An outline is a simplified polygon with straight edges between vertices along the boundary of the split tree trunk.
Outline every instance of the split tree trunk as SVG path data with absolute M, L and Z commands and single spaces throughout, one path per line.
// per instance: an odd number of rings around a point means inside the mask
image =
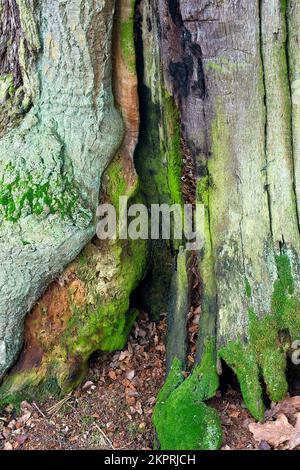
M 221 374 L 221 359 L 227 362 L 238 376 L 245 402 L 252 414 L 259 420 L 264 416 L 261 379 L 265 382 L 270 399 L 277 402 L 287 394 L 286 369 L 286 354 L 293 340 L 300 336 L 299 270 L 298 167 L 298 105 L 291 101 L 292 82 L 298 78 L 296 45 L 299 30 L 296 18 L 300 13 L 296 2 L 267 1 L 247 2 L 168 1 L 158 0 L 150 4 L 143 2 L 144 18 L 145 83 L 152 91 L 152 101 L 167 109 L 163 100 L 166 93 L 174 98 L 179 111 L 182 139 L 194 157 L 197 168 L 197 199 L 206 206 L 206 244 L 199 257 L 199 268 L 202 279 L 202 309 L 198 345 L 199 362 L 190 378 L 181 384 L 182 348 L 172 349 L 173 366 L 157 405 L 154 419 L 162 448 L 209 448 L 217 445 L 219 436 L 218 422 L 208 409 L 202 410 L 194 404 L 213 395 L 218 385 L 215 369 L 216 360 Z M 155 43 L 156 73 L 160 78 L 154 77 L 149 35 Z M 156 91 L 157 85 L 165 88 L 161 94 Z
M 139 290 L 143 305 L 155 318 L 165 309 L 169 291 L 168 376 L 157 403 L 153 419 L 162 449 L 209 449 L 221 446 L 220 418 L 204 402 L 216 394 L 223 359 L 238 376 L 245 403 L 255 418 L 263 418 L 262 379 L 273 402 L 287 394 L 286 358 L 293 340 L 300 338 L 300 248 L 299 244 L 300 164 L 300 104 L 290 96 L 300 75 L 299 51 L 300 7 L 298 0 L 217 1 L 197 0 L 116 0 L 113 49 L 111 42 L 114 2 L 4 0 L 1 16 L 1 42 L 5 45 L 2 54 L 0 92 L 0 156 L 2 176 L 0 191 L 1 238 L 0 305 L 0 376 L 14 363 L 21 346 L 24 317 L 53 279 L 93 237 L 95 230 L 94 214 L 102 175 L 102 200 L 118 204 L 118 197 L 127 194 L 132 202 L 169 203 L 199 202 L 205 205 L 205 246 L 200 253 L 188 253 L 176 243 L 151 242 L 149 255 L 147 242 L 119 241 L 105 243 L 94 240 L 49 289 L 26 319 L 25 346 L 17 364 L 1 386 L 0 397 L 3 403 L 41 393 L 68 391 L 82 379 L 89 355 L 96 350 L 111 350 L 122 348 L 135 315 L 128 300 L 148 269 L 148 275 Z M 196 366 L 188 379 L 183 380 L 186 356 L 186 326 L 191 294 L 191 272 L 197 263 L 201 278 L 201 315 Z M 120 149 L 122 126 L 112 98 L 112 90 L 124 123 L 124 136 Z M 114 57 L 112 88 L 110 56 Z M 15 48 L 6 47 L 12 37 Z

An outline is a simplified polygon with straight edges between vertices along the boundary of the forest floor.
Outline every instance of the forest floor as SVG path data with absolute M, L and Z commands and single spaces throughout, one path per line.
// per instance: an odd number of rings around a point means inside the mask
M 141 314 L 128 341 L 126 349 L 122 352 L 98 355 L 91 360 L 89 374 L 85 383 L 62 401 L 49 400 L 45 403 L 23 403 L 18 414 L 8 406 L 0 418 L 0 450 L 77 450 L 81 449 L 138 450 L 151 450 L 154 439 L 154 431 L 152 425 L 152 415 L 157 395 L 163 383 L 165 371 L 165 352 L 166 322 L 164 318 L 157 324 L 150 322 L 146 314 Z M 255 441 L 249 427 L 255 423 L 245 408 L 238 387 L 226 385 L 210 403 L 220 413 L 224 435 L 223 450 L 248 450 L 261 449 L 268 450 L 272 447 L 265 440 Z M 300 412 L 300 398 L 298 404 Z

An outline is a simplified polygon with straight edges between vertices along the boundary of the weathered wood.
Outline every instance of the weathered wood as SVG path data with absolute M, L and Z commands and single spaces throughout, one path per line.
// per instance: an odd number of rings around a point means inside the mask
M 291 104 L 291 94 L 298 71 L 298 56 L 296 47 L 299 30 L 299 15 L 297 2 L 283 2 L 276 0 L 255 2 L 226 0 L 221 2 L 179 0 L 175 2 L 159 0 L 157 12 L 159 18 L 162 68 L 167 89 L 175 98 L 180 114 L 183 135 L 193 154 L 198 166 L 198 198 L 206 207 L 206 241 L 199 263 L 202 280 L 202 314 L 198 347 L 199 361 L 205 350 L 205 341 L 216 334 L 218 356 L 227 361 L 238 375 L 245 400 L 252 413 L 260 419 L 263 412 L 262 395 L 259 378 L 261 372 L 271 398 L 275 401 L 286 394 L 285 357 L 286 344 L 280 344 L 280 331 L 285 330 L 292 339 L 300 336 L 299 232 L 298 203 L 298 103 Z

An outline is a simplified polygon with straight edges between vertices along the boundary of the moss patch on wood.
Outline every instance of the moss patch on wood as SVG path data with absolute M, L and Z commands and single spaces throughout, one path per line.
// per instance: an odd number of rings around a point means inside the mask
M 84 208 L 80 201 L 80 193 L 71 177 L 65 176 L 56 177 L 43 183 L 43 175 L 21 174 L 10 164 L 8 163 L 0 180 L 0 217 L 4 220 L 12 222 L 16 222 L 23 216 L 33 214 L 38 216 L 48 214 L 58 214 L 63 218 L 67 217 L 72 218 L 74 214 L 79 212 L 84 216 L 90 217 L 88 210 Z
M 212 450 L 220 448 L 222 441 L 222 433 L 220 420 L 216 411 L 206 405 L 204 401 L 213 397 L 218 387 L 219 381 L 216 369 L 215 353 L 215 342 L 212 340 L 206 343 L 205 351 L 201 363 L 195 367 L 190 377 L 185 380 L 182 373 L 183 367 L 182 362 L 175 358 L 164 386 L 159 394 L 153 417 L 153 421 L 158 434 L 159 441 L 162 450 Z
M 290 259 L 288 253 L 283 251 L 276 259 L 278 277 L 274 285 L 270 314 L 262 318 L 258 318 L 254 310 L 249 307 L 249 340 L 247 344 L 239 340 L 235 342 L 231 341 L 224 347 L 220 349 L 219 354 L 235 372 L 239 380 L 245 403 L 252 414 L 257 420 L 262 420 L 264 416 L 264 409 L 260 379 L 262 377 L 266 385 L 268 394 L 271 400 L 277 402 L 284 398 L 288 390 L 286 375 L 286 354 L 290 342 L 300 338 L 300 301 L 298 296 L 295 292 L 295 288 Z M 280 332 L 289 332 L 289 341 L 287 342 L 280 337 Z
M 25 346 L 16 368 L 5 378 L 0 390 L 0 405 L 11 404 L 16 405 L 24 399 L 41 399 L 51 395 L 59 396 L 69 392 L 81 382 L 86 374 L 88 360 L 91 354 L 97 350 L 106 351 L 123 350 L 138 311 L 130 308 L 130 295 L 144 276 L 148 260 L 148 242 L 144 240 L 118 240 L 99 241 L 95 244 L 89 244 L 66 271 L 49 289 L 45 295 L 27 318 Z M 123 180 L 116 177 L 120 163 L 118 155 L 108 169 L 104 178 L 104 191 L 109 201 L 127 195 L 131 203 L 140 202 L 137 183 L 125 185 Z M 30 348 L 26 348 L 27 342 Z
M 131 6 L 128 19 L 122 21 L 121 26 L 120 36 L 121 46 L 123 57 L 130 72 L 135 73 L 136 62 L 135 53 L 134 27 L 135 4 L 135 0 L 131 0 Z

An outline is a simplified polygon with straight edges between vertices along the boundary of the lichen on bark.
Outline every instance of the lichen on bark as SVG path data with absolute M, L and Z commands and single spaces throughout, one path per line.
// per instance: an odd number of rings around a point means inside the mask
M 296 0 L 281 0 L 198 2 L 191 0 L 117 1 L 113 45 L 114 67 L 114 99 L 111 92 L 110 41 L 114 1 L 46 1 L 38 6 L 32 1 L 10 0 L 17 30 L 11 31 L 1 9 L 2 30 L 15 35 L 17 51 L 0 76 L 1 115 L 28 89 L 27 109 L 34 105 L 21 124 L 12 116 L 16 128 L 0 138 L 0 206 L 2 250 L 0 254 L 0 376 L 14 360 L 22 337 L 12 338 L 15 327 L 20 332 L 23 318 L 55 274 L 73 260 L 95 233 L 94 213 L 103 174 L 102 199 L 118 207 L 118 196 L 127 195 L 131 202 L 145 200 L 149 207 L 153 203 L 183 204 L 183 176 L 187 152 L 197 172 L 188 176 L 197 182 L 192 201 L 205 205 L 205 246 L 197 253 L 189 254 L 175 240 L 151 242 L 150 254 L 146 241 L 91 243 L 43 297 L 27 319 L 25 348 L 18 364 L 3 384 L 0 395 L 4 403 L 25 394 L 68 391 L 82 379 L 89 355 L 94 351 L 122 348 L 135 314 L 128 299 L 149 268 L 140 293 L 146 310 L 158 319 L 161 312 L 168 310 L 170 332 L 167 347 L 168 375 L 154 411 L 154 422 L 162 450 L 211 449 L 221 445 L 220 421 L 215 412 L 204 403 L 215 394 L 223 360 L 238 376 L 244 401 L 255 418 L 263 419 L 264 411 L 262 380 L 271 400 L 278 401 L 287 393 L 286 366 L 291 343 L 300 337 L 299 150 L 299 104 L 292 96 L 300 74 L 299 52 L 300 11 Z M 187 380 L 182 374 L 186 355 L 185 334 L 191 294 L 191 255 L 201 275 L 201 314 L 195 366 Z M 39 92 L 25 80 L 25 71 L 36 64 Z M 42 51 L 37 40 L 35 12 L 40 11 L 42 20 L 39 25 Z M 32 45 L 24 56 L 23 39 Z M 125 133 L 115 108 L 115 104 L 122 115 Z M 13 270 L 20 266 L 24 280 Z M 139 120 L 137 88 L 139 92 L 141 124 Z M 26 266 L 34 267 L 34 275 L 26 271 Z M 16 256 L 20 264 L 12 269 Z
M 249 276 L 248 266 L 249 258 L 244 256 L 247 284 L 246 294 L 249 298 L 247 310 L 248 314 L 243 316 L 248 319 L 243 332 L 225 346 L 221 344 L 220 355 L 237 373 L 244 397 L 245 402 L 256 419 L 263 419 L 264 411 L 260 378 L 264 380 L 270 399 L 277 402 L 286 396 L 288 388 L 286 377 L 286 356 L 294 339 L 298 339 L 300 334 L 299 325 L 299 233 L 293 152 L 292 113 L 287 52 L 288 48 L 287 26 L 288 10 L 292 4 L 275 1 L 261 2 L 259 13 L 260 37 L 259 35 L 262 66 L 261 82 L 262 86 L 262 94 L 265 98 L 265 129 L 264 144 L 265 165 L 260 169 L 265 175 L 265 190 L 268 200 L 268 214 L 264 222 L 269 224 L 269 240 L 261 250 L 264 257 L 256 262 L 263 264 L 267 276 L 260 281 L 267 294 L 264 302 L 258 297 L 254 279 Z M 257 250 L 258 243 L 252 232 L 252 236 Z M 249 244 L 244 240 L 244 248 Z
M 147 241 L 115 240 L 100 241 L 96 237 L 66 270 L 49 288 L 27 318 L 25 326 L 25 345 L 19 360 L 0 388 L 0 403 L 16 403 L 24 398 L 44 397 L 50 394 L 60 395 L 73 389 L 84 377 L 90 355 L 97 350 L 112 351 L 123 348 L 137 313 L 130 305 L 130 295 L 144 276 L 147 264 L 148 246 Z M 113 78 L 114 99 L 123 119 L 125 131 L 122 144 L 114 158 L 103 175 L 102 181 L 101 202 L 111 203 L 118 209 L 119 196 L 127 196 L 130 204 L 140 201 L 139 186 L 133 162 L 133 154 L 138 137 L 139 118 L 136 75 L 128 65 L 123 55 L 119 33 L 122 22 L 128 11 L 128 2 L 117 3 L 112 46 L 114 51 Z M 112 9 L 106 13 L 112 14 Z
M 0 13 L 0 29 L 1 51 L 0 78 L 0 138 L 12 128 L 18 125 L 32 104 L 37 90 L 37 78 L 35 67 L 38 52 L 40 49 L 40 42 L 36 22 L 34 17 L 35 1 L 13 0 L 2 1 Z
M 297 196 L 297 156 L 295 150 L 297 143 L 297 105 L 291 106 L 291 73 L 295 79 L 296 62 L 295 47 L 298 27 L 295 2 L 282 2 L 278 0 L 256 2 L 210 2 L 204 5 L 184 0 L 172 3 L 161 0 L 158 4 L 158 11 L 163 19 L 160 37 L 164 71 L 170 91 L 178 106 L 185 139 L 190 147 L 197 162 L 198 178 L 198 198 L 205 206 L 205 245 L 199 256 L 199 269 L 202 279 L 202 309 L 198 347 L 198 358 L 204 357 L 206 340 L 217 336 L 216 346 L 221 373 L 221 358 L 231 366 L 238 376 L 246 405 L 257 419 L 262 419 L 264 411 L 261 380 L 265 381 L 270 398 L 277 401 L 287 393 L 286 370 L 286 355 L 293 339 L 299 338 L 299 228 Z M 226 31 L 220 28 L 223 23 L 227 25 Z
M 16 359 L 21 347 L 24 318 L 49 284 L 80 252 L 95 234 L 96 226 L 95 216 L 102 173 L 120 145 L 123 134 L 121 118 L 114 107 L 111 78 L 111 38 L 114 8 L 114 0 L 84 2 L 75 0 L 65 3 L 56 0 L 36 3 L 29 1 L 8 1 L 4 4 L 14 5 L 14 13 L 19 20 L 19 30 L 10 29 L 4 39 L 6 44 L 15 39 L 16 33 L 20 37 L 18 53 L 13 57 L 20 68 L 22 81 L 31 89 L 28 80 L 37 77 L 33 95 L 33 106 L 17 126 L 4 134 L 0 141 L 1 206 L 0 256 L 1 261 L 0 282 L 1 293 L 0 308 L 0 378 Z M 22 41 L 26 37 L 28 61 L 22 62 Z M 38 55 L 33 57 L 38 48 L 37 31 L 42 48 Z M 31 68 L 33 59 L 35 63 L 35 75 Z M 26 71 L 31 78 L 26 81 Z

